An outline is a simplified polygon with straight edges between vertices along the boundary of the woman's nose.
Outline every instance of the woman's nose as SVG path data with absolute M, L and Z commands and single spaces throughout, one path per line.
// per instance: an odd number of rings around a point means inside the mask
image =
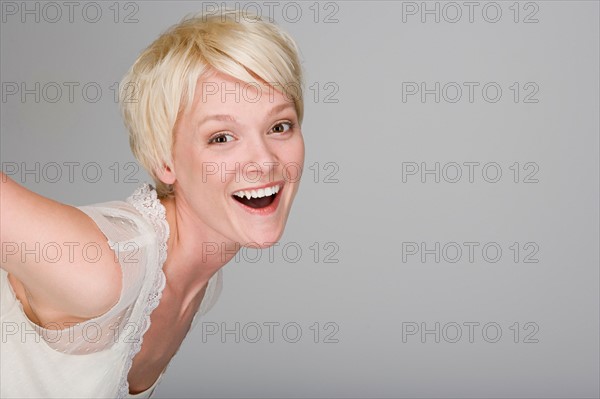
M 279 160 L 274 150 L 269 144 L 266 138 L 262 137 L 257 137 L 250 142 L 247 149 L 246 161 L 243 165 L 242 173 L 246 176 L 251 178 L 255 181 L 258 180 L 266 182 L 274 180 L 276 176 L 275 172 L 279 166 Z

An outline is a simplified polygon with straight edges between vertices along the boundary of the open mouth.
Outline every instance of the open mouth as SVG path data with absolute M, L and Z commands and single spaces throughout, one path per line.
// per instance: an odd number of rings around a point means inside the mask
M 241 190 L 233 193 L 232 197 L 239 202 L 251 208 L 255 209 L 259 209 L 267 207 L 272 204 L 275 200 L 281 188 L 278 184 L 274 186 L 259 189 L 245 190 Z

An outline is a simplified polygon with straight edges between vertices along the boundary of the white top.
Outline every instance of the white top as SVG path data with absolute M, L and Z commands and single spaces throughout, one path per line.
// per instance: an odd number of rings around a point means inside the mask
M 144 335 L 150 325 L 150 314 L 158 306 L 166 282 L 162 267 L 166 259 L 169 228 L 165 215 L 165 210 L 152 186 L 144 183 L 125 201 L 115 201 L 78 207 L 95 221 L 118 258 L 122 268 L 122 291 L 118 303 L 102 315 L 62 330 L 42 328 L 28 319 L 7 278 L 8 273 L 0 268 L 0 316 L 1 330 L 0 353 L 0 398 L 150 398 L 167 369 L 168 364 L 152 387 L 141 393 L 130 396 L 127 378 L 134 357 L 140 350 Z M 214 305 L 222 291 L 222 270 L 220 269 L 208 282 L 206 293 L 194 318 L 190 330 L 197 324 L 198 314 L 205 315 Z

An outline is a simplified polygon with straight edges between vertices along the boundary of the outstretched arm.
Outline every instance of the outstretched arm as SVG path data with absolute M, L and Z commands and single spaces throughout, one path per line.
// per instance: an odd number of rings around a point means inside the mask
M 121 267 L 106 239 L 93 220 L 77 208 L 48 199 L 21 186 L 0 171 L 0 267 L 18 279 L 29 293 L 29 304 L 42 323 L 87 319 L 100 315 L 110 309 L 119 300 L 122 274 Z

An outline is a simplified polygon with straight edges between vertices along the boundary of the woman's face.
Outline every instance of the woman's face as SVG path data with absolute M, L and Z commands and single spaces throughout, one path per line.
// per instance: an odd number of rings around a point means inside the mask
M 267 248 L 281 238 L 295 196 L 299 186 L 304 160 L 304 143 L 293 101 L 280 92 L 265 84 L 248 84 L 224 74 L 214 73 L 199 80 L 191 109 L 180 116 L 175 128 L 173 171 L 176 199 L 179 208 L 183 203 L 190 217 L 203 223 L 211 230 L 210 236 L 222 238 L 223 242 L 234 241 L 244 246 L 251 245 Z

